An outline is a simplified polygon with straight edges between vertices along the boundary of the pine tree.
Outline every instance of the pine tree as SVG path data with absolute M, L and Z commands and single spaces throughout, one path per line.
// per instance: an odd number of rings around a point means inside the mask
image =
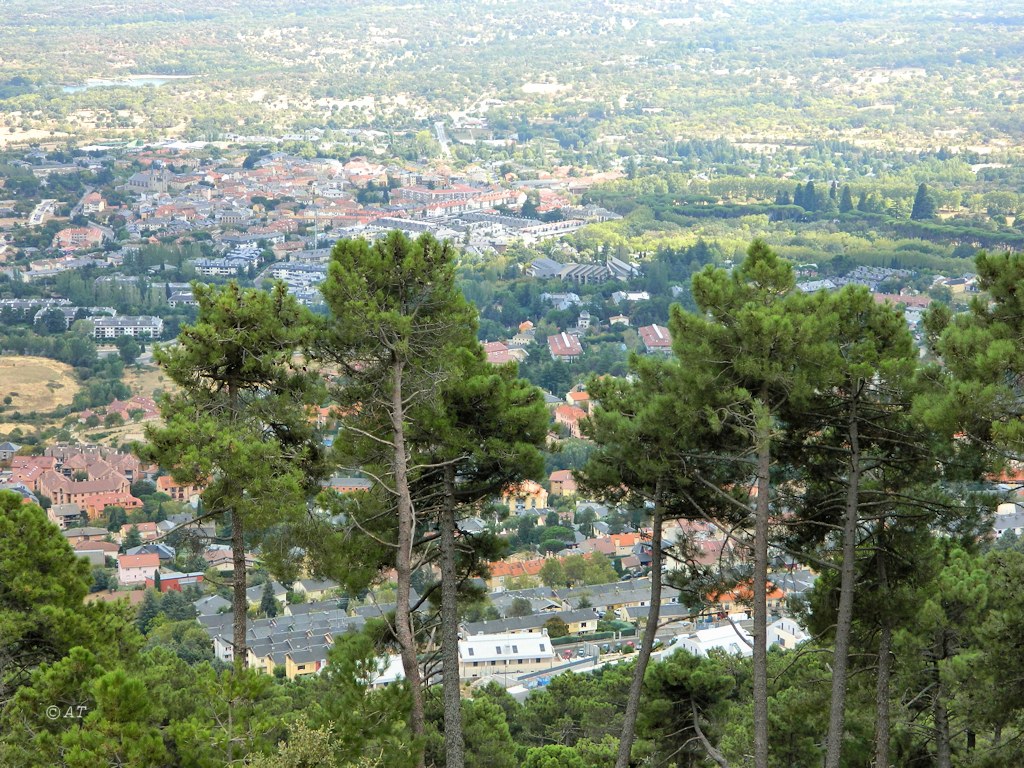
M 202 497 L 205 516 L 221 516 L 230 522 L 233 567 L 232 584 L 234 662 L 237 670 L 244 669 L 246 640 L 246 543 L 260 540 L 268 528 L 305 518 L 307 497 L 320 490 L 321 446 L 308 417 L 308 409 L 322 397 L 319 379 L 302 367 L 295 356 L 309 339 L 310 317 L 280 283 L 271 292 L 240 288 L 233 282 L 222 288 L 194 284 L 193 291 L 199 306 L 197 322 L 182 329 L 177 346 L 157 349 L 156 357 L 178 389 L 160 407 L 166 425 L 147 427 L 148 443 L 142 455 L 172 468 L 176 480 L 207 485 Z M 280 552 L 267 548 L 264 559 L 274 567 L 282 567 Z
M 835 653 L 832 665 L 832 688 L 825 768 L 838 768 L 844 736 L 848 668 L 853 634 L 855 587 L 859 575 L 858 556 L 865 512 L 878 520 L 891 491 L 898 489 L 906 500 L 912 496 L 905 486 L 924 480 L 935 460 L 929 450 L 914 450 L 914 446 L 929 444 L 906 426 L 912 394 L 908 389 L 918 359 L 906 323 L 895 308 L 876 305 L 866 287 L 848 286 L 837 294 L 819 293 L 814 298 L 814 310 L 828 353 L 820 358 L 821 379 L 814 395 L 788 420 L 797 453 L 786 457 L 787 463 L 804 471 L 799 485 L 806 489 L 794 506 L 804 526 L 792 526 L 791 542 L 805 537 L 815 542 L 814 551 L 820 553 L 826 533 L 838 530 L 839 552 L 833 557 L 840 575 L 835 620 Z M 806 545 L 792 548 L 808 551 Z
M 701 485 L 694 476 L 699 466 L 710 474 L 698 455 L 707 453 L 712 440 L 711 430 L 701 422 L 702 404 L 692 399 L 698 389 L 683 387 L 677 363 L 633 356 L 630 363 L 633 381 L 606 378 L 591 380 L 588 389 L 599 406 L 584 427 L 585 434 L 597 444 L 579 478 L 580 486 L 599 500 L 641 508 L 651 505 L 651 595 L 644 634 L 641 640 L 625 710 L 616 763 L 617 768 L 629 766 L 644 682 L 660 618 L 663 563 L 666 552 L 661 539 L 664 521 L 698 515 L 695 498 L 702 498 Z M 568 559 L 565 565 L 566 576 L 571 578 Z M 673 556 L 682 561 L 678 550 Z
M 275 618 L 278 614 L 278 603 L 275 598 L 272 586 L 272 582 L 269 578 L 264 584 L 259 610 L 262 615 L 268 618 Z
M 132 525 L 125 536 L 123 543 L 123 547 L 126 551 L 133 548 L 140 546 L 142 543 L 141 535 L 136 525 Z
M 441 579 L 441 644 L 446 765 L 461 768 L 465 761 L 461 735 L 460 677 L 458 653 L 458 585 L 467 575 L 465 563 L 477 562 L 469 542 L 456 540 L 459 516 L 509 486 L 527 479 L 538 479 L 544 468 L 539 448 L 545 444 L 549 420 L 540 390 L 517 376 L 515 366 L 495 367 L 486 362 L 482 347 L 474 340 L 463 347 L 450 350 L 449 357 L 453 370 L 439 390 L 438 401 L 412 412 L 410 438 L 421 461 L 434 467 L 422 475 L 415 491 L 421 513 L 434 508 L 438 525 Z
M 911 215 L 911 220 L 928 220 L 934 218 L 936 209 L 935 202 L 928 190 L 926 184 L 922 182 L 919 186 L 914 200 Z
M 791 266 L 779 258 L 763 241 L 752 242 L 746 259 L 731 273 L 709 267 L 693 278 L 693 294 L 700 314 L 687 314 L 677 304 L 672 308 L 670 323 L 673 347 L 682 367 L 683 390 L 700 392 L 705 405 L 701 410 L 713 429 L 744 444 L 726 462 L 737 472 L 733 483 L 747 482 L 752 472 L 756 499 L 753 511 L 753 540 L 747 543 L 752 556 L 754 767 L 768 767 L 767 607 L 766 603 L 770 513 L 773 489 L 772 474 L 773 459 L 786 426 L 779 419 L 784 408 L 792 414 L 818 387 L 819 365 L 825 343 L 806 294 L 794 293 L 795 280 Z M 744 500 L 731 499 L 741 512 L 751 513 Z
M 839 212 L 842 214 L 853 212 L 854 208 L 854 204 L 852 198 L 852 194 L 849 185 L 843 185 L 839 206 Z
M 455 248 L 426 234 L 413 241 L 397 230 L 371 246 L 364 240 L 341 240 L 333 248 L 328 275 L 322 290 L 331 314 L 323 329 L 318 348 L 320 358 L 341 369 L 344 379 L 333 395 L 349 414 L 340 426 L 350 439 L 343 445 L 348 466 L 376 465 L 388 476 L 388 504 L 394 511 L 394 563 L 397 576 L 395 632 L 412 697 L 410 727 L 416 737 L 423 735 L 425 722 L 420 670 L 410 602 L 417 514 L 411 486 L 417 473 L 409 431 L 409 414 L 419 405 L 433 403 L 450 370 L 448 354 L 451 348 L 469 343 L 474 337 L 475 315 L 455 283 Z
M 154 580 L 153 589 L 158 593 L 162 592 L 161 577 L 159 570 L 154 572 L 153 582 Z
M 160 614 L 160 603 L 157 596 L 158 594 L 154 589 L 147 589 L 139 608 L 136 624 L 141 633 L 146 634 L 152 621 Z

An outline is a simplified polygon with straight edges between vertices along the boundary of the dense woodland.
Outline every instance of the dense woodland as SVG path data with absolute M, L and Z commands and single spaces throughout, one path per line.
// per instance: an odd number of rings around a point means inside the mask
M 600 405 L 584 430 L 595 445 L 578 479 L 594 497 L 633 507 L 653 530 L 654 574 L 682 591 L 694 612 L 715 588 L 747 588 L 754 621 L 752 658 L 676 655 L 650 662 L 659 603 L 655 596 L 636 659 L 593 674 L 559 676 L 519 704 L 496 686 L 461 690 L 454 648 L 457 622 L 482 599 L 470 581 L 509 545 L 492 535 L 461 536 L 458 522 L 507 484 L 542 473 L 548 418 L 539 392 L 512 367 L 487 365 L 476 338 L 476 312 L 457 289 L 454 246 L 394 233 L 384 241 L 339 241 L 323 291 L 330 312 L 313 317 L 281 290 L 196 287 L 200 315 L 157 357 L 179 390 L 164 402 L 164 424 L 150 427 L 141 454 L 174 468 L 178 480 L 207 479 L 203 514 L 221 523 L 233 546 L 236 574 L 246 572 L 244 551 L 257 548 L 273 575 L 289 581 L 302 566 L 357 593 L 394 571 L 396 610 L 384 622 L 336 639 L 328 669 L 313 680 L 288 681 L 213 662 L 187 602 L 166 595 L 136 616 L 123 606 L 81 605 L 91 576 L 38 508 L 2 494 L 0 521 L 0 763 L 13 766 L 180 765 L 499 766 L 1006 766 L 1021 762 L 1024 706 L 1012 669 L 1024 620 L 1018 584 L 1024 572 L 1024 553 L 1016 540 L 987 537 L 999 490 L 990 480 L 1019 465 L 1024 436 L 1020 413 L 1024 258 L 981 253 L 975 262 L 983 291 L 964 314 L 936 304 L 927 319 L 929 357 L 922 360 L 898 311 L 853 285 L 833 294 L 795 292 L 793 267 L 758 240 L 732 272 L 708 265 L 692 276 L 692 308 L 671 307 L 672 358 L 630 357 L 629 376 L 593 379 L 589 390 Z M 814 637 L 794 652 L 765 647 L 767 571 L 798 562 L 822 574 L 806 602 L 790 606 Z M 714 522 L 735 542 L 732 560 L 701 566 L 686 541 L 661 543 L 662 522 L 681 518 Z M 375 479 L 372 492 L 352 498 L 321 492 L 320 479 L 341 467 Z M 308 418 L 308 407 L 335 405 L 342 433 L 328 451 Z M 406 680 L 375 691 L 370 684 L 385 653 L 400 653 Z M 245 648 L 245 579 L 234 580 L 235 647 Z M 433 565 L 442 578 L 417 582 L 424 604 L 412 604 L 413 582 Z

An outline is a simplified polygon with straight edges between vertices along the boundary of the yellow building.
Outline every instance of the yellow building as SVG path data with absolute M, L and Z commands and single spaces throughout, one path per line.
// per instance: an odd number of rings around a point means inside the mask
M 534 510 L 539 511 L 547 508 L 548 492 L 540 485 L 533 481 L 526 481 L 504 490 L 501 499 L 501 503 L 508 508 L 511 514 L 517 514 Z

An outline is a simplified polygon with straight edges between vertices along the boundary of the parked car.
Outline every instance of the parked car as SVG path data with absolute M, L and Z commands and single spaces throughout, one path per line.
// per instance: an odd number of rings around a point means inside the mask
M 562 658 L 565 660 L 570 660 L 572 657 L 572 649 L 568 649 L 562 652 Z

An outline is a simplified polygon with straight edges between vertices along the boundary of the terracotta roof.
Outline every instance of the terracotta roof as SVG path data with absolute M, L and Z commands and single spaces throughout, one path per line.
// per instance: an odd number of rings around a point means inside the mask
M 638 332 L 647 349 L 663 349 L 671 347 L 671 337 L 666 327 L 655 324 L 654 325 L 646 326 L 639 328 Z
M 120 568 L 145 567 L 160 567 L 159 555 L 154 552 L 149 554 L 127 555 L 121 555 L 117 558 Z
M 563 421 L 577 421 L 587 417 L 586 412 L 576 406 L 566 404 L 555 407 L 555 414 L 556 420 Z

